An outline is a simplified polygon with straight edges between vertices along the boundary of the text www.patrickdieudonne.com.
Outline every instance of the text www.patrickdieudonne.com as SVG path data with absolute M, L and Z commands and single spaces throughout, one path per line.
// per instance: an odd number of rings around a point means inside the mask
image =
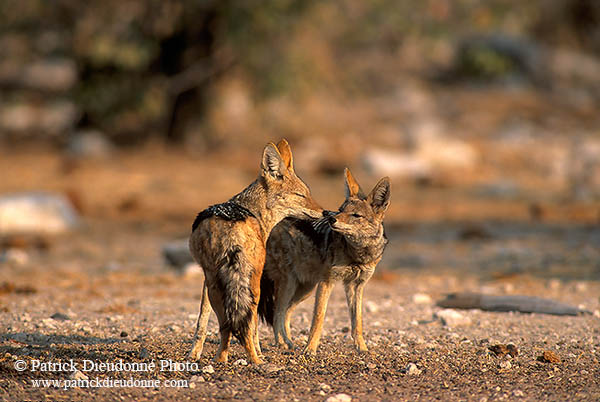
M 126 387 L 141 388 L 189 388 L 188 380 L 184 379 L 134 379 L 131 377 L 127 379 L 105 378 L 96 377 L 91 379 L 31 379 L 31 385 L 35 388 L 54 388 L 67 390 L 73 388 L 122 388 Z

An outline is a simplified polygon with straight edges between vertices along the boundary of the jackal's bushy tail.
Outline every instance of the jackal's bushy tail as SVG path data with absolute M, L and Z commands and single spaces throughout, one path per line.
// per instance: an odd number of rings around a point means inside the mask
M 246 333 L 252 317 L 252 305 L 255 299 L 250 283 L 252 266 L 244 261 L 240 248 L 236 248 L 228 253 L 222 264 L 218 274 L 219 285 L 222 291 L 226 322 L 225 325 L 229 327 L 234 336 L 245 346 L 245 341 L 244 334 Z
M 260 285 L 261 291 L 260 298 L 258 306 L 258 314 L 261 319 L 269 325 L 273 326 L 274 320 L 274 315 L 275 303 L 274 299 L 275 285 L 273 280 L 265 273 L 267 272 L 263 272 Z

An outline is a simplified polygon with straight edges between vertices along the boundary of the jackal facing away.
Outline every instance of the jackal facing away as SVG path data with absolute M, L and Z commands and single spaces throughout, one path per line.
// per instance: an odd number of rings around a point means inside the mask
M 261 363 L 257 330 L 257 308 L 260 295 L 260 282 L 265 260 L 267 239 L 273 227 L 280 221 L 288 216 L 322 218 L 322 210 L 312 198 L 308 187 L 294 173 L 291 149 L 287 141 L 283 140 L 276 146 L 270 143 L 264 148 L 259 177 L 244 190 L 225 203 L 214 205 L 201 212 L 193 223 L 189 246 L 193 258 L 203 268 L 205 279 L 202 301 L 193 347 L 189 355 L 192 359 L 198 359 L 202 351 L 209 314 L 208 299 L 217 316 L 221 339 L 220 348 L 216 356 L 217 361 L 226 362 L 232 333 L 239 341 L 253 363 Z
M 287 218 L 274 228 L 267 244 L 267 256 L 261 284 L 261 296 L 259 304 L 259 316 L 273 326 L 276 345 L 280 345 L 282 338 L 290 349 L 294 347 L 290 337 L 290 316 L 294 307 L 308 296 L 311 291 L 318 285 L 309 339 L 303 352 L 314 354 L 318 346 L 329 296 L 336 280 L 343 280 L 350 315 L 354 343 L 359 351 L 366 351 L 367 347 L 362 334 L 362 297 L 365 284 L 369 280 L 382 256 L 387 241 L 382 223 L 390 198 L 390 183 L 387 177 L 381 179 L 367 197 L 347 168 L 345 174 L 346 199 L 337 213 L 323 212 L 324 217 L 316 222 L 300 218 Z

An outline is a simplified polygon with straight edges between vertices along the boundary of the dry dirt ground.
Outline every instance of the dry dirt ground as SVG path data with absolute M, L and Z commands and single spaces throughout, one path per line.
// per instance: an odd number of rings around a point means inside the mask
M 39 188 L 67 192 L 79 206 L 83 217 L 83 227 L 71 233 L 34 242 L 25 239 L 15 246 L 24 248 L 26 259 L 0 266 L 0 400 L 324 400 L 342 393 L 356 400 L 600 400 L 600 226 L 584 217 L 593 216 L 598 206 L 551 204 L 542 206 L 552 219 L 530 220 L 528 200 L 469 199 L 462 190 L 394 187 L 393 204 L 386 221 L 390 243 L 376 276 L 366 287 L 364 323 L 369 352 L 361 356 L 353 349 L 349 337 L 349 319 L 341 286 L 336 287 L 329 306 L 324 333 L 316 357 L 305 357 L 298 351 L 305 343 L 311 315 L 312 298 L 301 305 L 293 316 L 292 331 L 297 351 L 276 350 L 269 327 L 260 328 L 266 364 L 256 367 L 245 364 L 243 349 L 235 342 L 228 365 L 211 362 L 218 345 L 215 315 L 209 323 L 210 333 L 202 359 L 186 366 L 201 292 L 202 275 L 184 275 L 167 266 L 160 253 L 163 242 L 187 236 L 194 214 L 213 202 L 224 200 L 252 180 L 254 163 L 232 175 L 211 161 L 150 150 L 129 156 L 117 155 L 113 160 L 75 165 L 53 154 L 31 150 L 1 155 L 2 178 L 0 192 Z M 461 325 L 445 326 L 436 315 L 441 309 L 434 304 L 446 294 L 457 291 L 542 296 L 585 308 L 593 314 L 572 317 L 532 314 L 459 311 L 464 320 Z M 315 196 L 331 209 L 342 199 L 341 175 L 330 178 L 306 177 Z M 514 344 L 519 352 L 499 357 L 489 349 L 495 344 Z M 109 386 L 113 380 L 136 380 L 138 387 Z M 552 351 L 559 360 L 547 363 L 539 357 Z M 133 371 L 132 363 L 146 363 L 148 371 Z M 371 186 L 377 178 L 365 178 L 365 187 Z M 99 366 L 104 362 L 118 364 L 111 368 Z M 61 380 L 55 385 L 37 380 Z M 561 210 L 570 218 L 557 219 Z M 73 365 L 81 372 L 73 376 Z

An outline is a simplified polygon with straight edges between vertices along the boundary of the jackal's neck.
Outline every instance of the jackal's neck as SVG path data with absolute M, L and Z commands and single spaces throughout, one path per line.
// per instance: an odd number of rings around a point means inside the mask
M 267 195 L 265 187 L 259 178 L 257 179 L 242 191 L 230 199 L 230 201 L 242 206 L 249 210 L 259 220 L 266 239 L 273 228 L 279 221 L 276 218 L 271 210 L 267 206 Z
M 370 236 L 345 236 L 336 232 L 332 242 L 337 243 L 330 248 L 332 255 L 332 259 L 335 265 L 343 265 L 370 264 L 380 259 L 387 243 L 387 239 L 384 232 L 383 226 L 381 226 L 377 234 Z

